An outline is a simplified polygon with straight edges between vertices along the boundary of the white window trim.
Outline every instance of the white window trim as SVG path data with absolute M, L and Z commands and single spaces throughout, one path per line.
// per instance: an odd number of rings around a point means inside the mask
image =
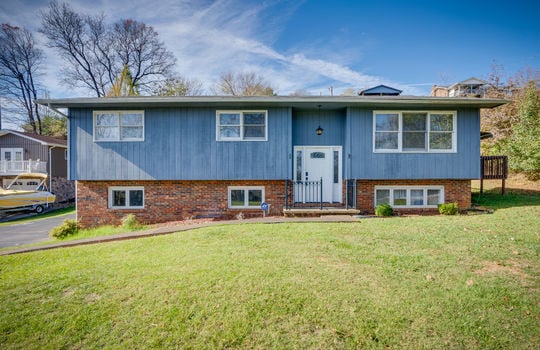
M 142 186 L 114 186 L 108 188 L 108 208 L 111 209 L 144 209 L 145 205 L 145 194 L 144 187 Z M 130 206 L 129 203 L 129 195 L 126 194 L 126 206 L 113 206 L 113 191 L 123 191 L 127 192 L 131 190 L 141 190 L 143 195 L 143 205 L 141 206 Z
M 399 111 L 393 110 L 379 110 L 373 111 L 373 115 L 372 124 L 373 124 L 372 141 L 373 153 L 457 153 L 457 111 L 440 111 L 432 110 L 428 111 L 406 110 Z M 447 150 L 436 149 L 432 150 L 428 147 L 430 146 L 429 141 L 431 123 L 427 122 L 427 127 L 426 134 L 428 139 L 427 142 L 427 150 L 412 150 L 410 151 L 402 149 L 403 123 L 403 113 L 426 113 L 428 117 L 432 114 L 453 114 L 453 120 L 452 143 L 452 149 Z M 398 134 L 398 149 L 376 149 L 376 118 L 377 114 L 398 114 L 399 122 L 397 134 Z
M 145 115 L 144 110 L 93 110 L 93 141 L 96 142 L 141 142 L 145 140 Z M 121 130 L 119 130 L 119 134 L 118 139 L 112 139 L 102 140 L 96 139 L 96 122 L 98 114 L 117 114 L 119 119 L 121 114 L 142 114 L 142 138 L 129 138 L 121 139 Z M 120 129 L 120 122 L 118 126 Z
M 439 204 L 443 204 L 445 201 L 445 197 L 444 186 L 375 186 L 374 191 L 374 206 L 377 207 L 377 198 L 376 194 L 377 190 L 390 190 L 389 204 L 394 208 L 409 208 L 413 209 L 424 208 L 437 208 L 439 205 L 427 205 L 428 194 L 428 190 L 440 190 Z M 399 205 L 393 205 L 393 190 L 407 190 L 406 199 L 407 204 L 403 206 Z M 424 205 L 411 205 L 411 190 L 424 190 Z
M 265 187 L 263 186 L 229 186 L 228 189 L 228 208 L 231 209 L 260 209 L 260 205 L 254 206 L 250 206 L 245 203 L 249 203 L 249 197 L 245 196 L 244 202 L 245 206 L 232 206 L 232 202 L 231 193 L 232 190 L 243 190 L 246 192 L 249 190 L 261 190 L 262 192 L 262 196 L 261 203 L 266 201 L 265 200 Z
M 250 142 L 267 141 L 268 137 L 268 110 L 216 110 L 216 141 L 245 141 Z M 244 113 L 264 113 L 265 117 L 265 133 L 264 138 L 244 138 Z M 240 114 L 240 136 L 232 138 L 226 137 L 221 137 L 220 132 L 220 114 Z

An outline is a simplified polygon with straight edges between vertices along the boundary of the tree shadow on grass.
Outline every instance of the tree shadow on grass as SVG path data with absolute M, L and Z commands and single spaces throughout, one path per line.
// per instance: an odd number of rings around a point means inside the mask
M 526 206 L 540 206 L 540 191 L 536 190 L 516 188 L 506 188 L 506 193 L 502 196 L 500 187 L 486 190 L 481 194 L 477 191 L 473 191 L 472 196 L 472 200 L 473 206 L 479 206 L 494 209 L 501 209 Z

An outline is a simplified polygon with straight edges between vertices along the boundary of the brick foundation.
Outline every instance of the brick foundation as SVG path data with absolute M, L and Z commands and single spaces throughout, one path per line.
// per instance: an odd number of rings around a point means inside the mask
M 77 181 L 77 209 L 78 219 L 82 227 L 91 227 L 108 224 L 118 225 L 126 214 L 134 213 L 140 223 L 149 224 L 200 218 L 232 219 L 240 214 L 244 217 L 253 217 L 262 215 L 261 209 L 228 209 L 228 186 L 260 186 L 265 188 L 265 201 L 271 205 L 269 215 L 282 215 L 285 203 L 285 180 L 258 181 L 239 180 L 241 181 Z M 374 214 L 374 204 L 375 186 L 444 186 L 445 202 L 457 202 L 460 209 L 465 209 L 471 207 L 471 180 L 357 180 L 357 209 L 367 214 Z M 108 209 L 108 188 L 112 186 L 143 186 L 145 193 L 145 209 Z M 437 209 L 418 208 L 420 209 L 396 209 L 398 214 L 432 214 L 437 213 Z
M 131 213 L 135 214 L 139 222 L 149 224 L 183 220 L 194 218 L 205 218 L 230 219 L 236 217 L 241 213 L 243 217 L 262 216 L 262 211 L 258 209 L 228 209 L 228 186 L 265 186 L 265 200 L 270 206 L 270 215 L 281 215 L 285 201 L 285 180 L 259 181 L 242 181 L 77 181 L 77 216 L 82 227 L 93 227 L 108 224 L 119 225 L 124 216 Z M 144 186 L 145 209 L 108 209 L 108 188 L 112 186 Z
M 363 212 L 369 214 L 373 214 L 374 210 L 374 204 L 375 186 L 444 186 L 445 203 L 453 202 L 457 202 L 459 209 L 463 209 L 470 208 L 471 204 L 471 180 L 459 180 L 449 179 L 447 180 L 358 180 L 357 185 L 357 208 Z M 396 212 L 404 214 L 421 214 L 438 213 L 437 209 L 418 208 L 420 209 L 397 209 Z

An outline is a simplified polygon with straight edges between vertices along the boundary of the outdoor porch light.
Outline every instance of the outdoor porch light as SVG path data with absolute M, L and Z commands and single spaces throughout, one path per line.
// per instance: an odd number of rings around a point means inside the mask
M 318 105 L 318 110 L 319 124 L 318 128 L 316 130 L 316 135 L 320 136 L 321 135 L 323 134 L 324 129 L 321 128 L 320 123 L 320 115 L 321 105 Z

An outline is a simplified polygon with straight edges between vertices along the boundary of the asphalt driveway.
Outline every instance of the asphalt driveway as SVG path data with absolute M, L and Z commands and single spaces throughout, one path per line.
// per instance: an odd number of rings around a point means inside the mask
M 23 223 L 0 227 L 0 247 L 7 247 L 40 242 L 48 240 L 48 234 L 51 229 L 61 224 L 66 219 L 75 219 L 75 213 L 71 213 L 56 217 L 32 220 Z

